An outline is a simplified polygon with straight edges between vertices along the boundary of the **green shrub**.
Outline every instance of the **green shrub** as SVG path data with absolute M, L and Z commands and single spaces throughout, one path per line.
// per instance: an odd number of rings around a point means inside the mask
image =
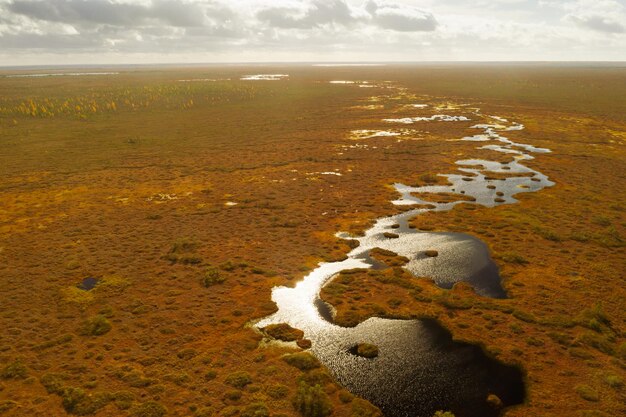
M 516 264 L 528 264 L 528 260 L 525 259 L 522 255 L 512 252 L 505 252 L 500 255 L 500 257 L 504 262 Z
M 173 264 L 177 263 L 186 264 L 198 264 L 202 262 L 202 258 L 201 258 L 193 253 L 197 248 L 198 244 L 192 240 L 186 239 L 181 239 L 174 243 L 167 254 L 163 258 L 167 260 Z
M 0 401 L 0 413 L 3 413 L 13 408 L 18 405 L 18 403 L 14 401 L 10 400 L 6 400 L 4 401 Z
M 241 414 L 241 417 L 269 417 L 269 411 L 265 403 L 261 402 L 255 402 L 250 404 L 245 408 Z
M 112 327 L 110 322 L 102 315 L 97 315 L 90 318 L 85 321 L 81 330 L 82 335 L 94 336 L 98 336 L 103 335 L 109 332 Z
M 310 386 L 303 382 L 301 382 L 293 402 L 294 408 L 305 417 L 326 417 L 332 413 L 332 405 L 326 393 L 325 393 L 320 385 Z
M 265 389 L 267 393 L 271 398 L 278 399 L 286 397 L 289 392 L 289 390 L 287 386 L 279 384 L 275 384 L 270 386 Z
M 223 417 L 231 417 L 239 413 L 239 408 L 234 406 L 227 406 L 220 411 L 220 416 Z
M 316 368 L 302 374 L 298 378 L 298 382 L 304 382 L 309 385 L 313 386 L 317 385 L 324 386 L 328 384 L 333 382 L 333 379 L 325 369 L 321 368 Z
M 149 401 L 134 407 L 131 411 L 130 416 L 135 417 L 162 417 L 167 413 L 167 409 L 159 403 L 153 401 Z
M 575 386 L 575 390 L 579 395 L 582 398 L 588 401 L 595 402 L 599 401 L 599 396 L 597 392 L 591 387 L 587 385 L 583 384 Z
M 359 356 L 367 358 L 374 358 L 378 356 L 379 352 L 378 347 L 375 345 L 367 343 L 359 343 L 356 347 L 356 354 Z
M 226 392 L 224 396 L 225 399 L 230 401 L 235 402 L 242 398 L 242 392 L 238 390 L 231 390 L 227 392 Z
M 513 316 L 514 317 L 522 321 L 529 323 L 534 323 L 536 320 L 533 315 L 530 314 L 520 310 L 514 310 L 512 314 Z
M 204 276 L 202 279 L 202 285 L 207 288 L 225 282 L 226 278 L 221 276 L 219 270 L 213 267 L 209 267 L 206 271 Z
M 82 415 L 89 415 L 96 412 L 108 404 L 112 400 L 112 396 L 107 393 L 97 393 L 93 395 L 88 395 L 83 389 L 72 387 L 65 387 L 61 394 L 63 407 L 69 414 Z
M 197 356 L 197 352 L 195 349 L 191 348 L 186 348 L 188 349 L 183 349 L 177 352 L 177 356 L 179 359 L 186 360 L 192 359 L 193 357 Z
M 623 387 L 624 383 L 623 379 L 620 377 L 616 375 L 606 375 L 604 378 L 605 383 L 611 387 L 617 389 Z
M 273 338 L 284 341 L 295 341 L 302 338 L 304 335 L 303 331 L 292 327 L 285 323 L 281 323 L 277 324 L 271 324 L 263 328 L 264 332 Z
M 28 372 L 26 366 L 22 363 L 20 359 L 17 359 L 12 362 L 6 365 L 0 373 L 0 377 L 3 379 L 26 379 Z
M 214 411 L 212 407 L 201 407 L 195 411 L 193 415 L 195 416 L 193 417 L 211 417 L 214 413 Z
M 249 373 L 244 371 L 238 371 L 228 375 L 225 380 L 225 383 L 231 386 L 239 389 L 243 389 L 248 384 L 252 383 L 252 379 Z
M 310 354 L 306 352 L 300 352 L 292 354 L 286 355 L 282 359 L 290 365 L 295 367 L 303 371 L 306 371 L 320 367 L 320 364 L 318 360 Z
M 204 377 L 207 380 L 211 380 L 215 379 L 217 375 L 217 371 L 210 369 L 212 370 L 208 370 Z
M 47 373 L 40 378 L 40 382 L 44 387 L 49 394 L 57 394 L 61 395 L 63 391 L 64 387 L 63 381 L 66 377 L 62 374 Z
M 594 332 L 587 332 L 582 334 L 577 337 L 576 342 L 582 343 L 586 345 L 590 346 L 606 354 L 611 355 L 615 353 L 614 349 L 614 345 L 612 342 L 612 337 L 600 335 Z
M 117 407 L 121 410 L 125 410 L 130 409 L 135 398 L 134 394 L 128 391 L 118 391 L 113 394 L 114 402 Z
M 358 398 L 354 398 L 352 402 L 352 412 L 351 417 L 382 417 L 383 415 L 379 409 L 368 402 L 362 399 Z
M 341 390 L 338 395 L 339 400 L 343 403 L 346 404 L 351 402 L 354 400 L 354 396 L 349 392 L 344 390 Z

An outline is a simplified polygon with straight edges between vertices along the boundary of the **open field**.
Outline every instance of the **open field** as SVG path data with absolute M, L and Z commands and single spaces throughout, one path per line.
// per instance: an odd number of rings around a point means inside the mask
M 267 66 L 121 70 L 112 75 L 7 78 L 0 72 L 0 330 L 0 416 L 92 415 L 99 416 L 298 416 L 306 397 L 324 404 L 318 416 L 379 416 L 374 406 L 347 393 L 309 356 L 283 356 L 301 350 L 293 343 L 270 342 L 249 323 L 275 312 L 270 290 L 277 285 L 291 286 L 322 261 L 343 260 L 351 245 L 334 236 L 337 231 L 362 232 L 377 218 L 407 209 L 390 204 L 398 196 L 390 184 L 424 185 L 439 180 L 435 174 L 456 172 L 455 160 L 470 158 L 508 159 L 471 142 L 449 142 L 471 134 L 471 122 L 421 122 L 401 127 L 411 130 L 400 137 L 355 135 L 354 131 L 396 128 L 382 119 L 415 116 L 410 104 L 423 103 L 454 113 L 462 103 L 525 125 L 527 129 L 509 133 L 513 140 L 553 150 L 524 164 L 547 175 L 556 186 L 517 197 L 520 203 L 487 208 L 462 203 L 447 213 L 428 213 L 411 221 L 415 228 L 432 231 L 463 231 L 486 242 L 501 272 L 509 299 L 483 299 L 462 284 L 448 291 L 396 268 L 340 275 L 322 291 L 323 298 L 337 308 L 337 322 L 352 326 L 370 317 L 435 317 L 458 339 L 478 343 L 502 362 L 519 365 L 526 374 L 528 397 L 523 405 L 506 410 L 505 416 L 618 416 L 626 413 L 626 326 L 624 281 L 626 269 L 626 69 L 622 67 L 486 66 L 328 68 Z M 258 74 L 290 74 L 279 81 L 241 81 L 240 76 Z M 91 292 L 76 288 L 88 276 L 100 280 Z M 365 80 L 375 87 L 327 83 L 332 80 Z M 381 262 L 400 265 L 403 261 L 381 256 Z

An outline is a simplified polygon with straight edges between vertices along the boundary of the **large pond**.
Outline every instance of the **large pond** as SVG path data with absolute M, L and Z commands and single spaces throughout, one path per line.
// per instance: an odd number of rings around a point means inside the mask
M 490 207 L 517 202 L 514 195 L 525 192 L 535 192 L 553 184 L 546 176 L 525 166 L 523 162 L 549 150 L 514 142 L 505 136 L 509 132 L 523 130 L 524 126 L 499 117 L 482 115 L 477 108 L 464 115 L 440 115 L 384 120 L 388 123 L 410 124 L 415 122 L 450 123 L 478 120 L 482 123 L 473 126 L 477 133 L 457 140 L 478 142 L 480 148 L 510 155 L 512 159 L 504 163 L 487 160 L 471 159 L 457 161 L 460 173 L 443 175 L 449 184 L 415 187 L 395 183 L 399 196 L 393 204 L 417 207 L 396 215 L 381 218 L 362 236 L 339 234 L 342 238 L 358 240 L 359 244 L 343 261 L 321 264 L 294 287 L 276 287 L 271 295 L 278 308 L 276 313 L 258 322 L 255 326 L 262 328 L 270 324 L 285 323 L 304 331 L 306 337 L 312 341 L 311 351 L 346 389 L 378 405 L 387 417 L 430 417 L 438 410 L 452 410 L 457 417 L 496 417 L 501 411 L 488 405 L 487 398 L 491 393 L 497 395 L 506 407 L 523 402 L 525 394 L 522 372 L 516 367 L 505 365 L 487 356 L 479 346 L 453 341 L 450 333 L 434 320 L 395 320 L 371 318 L 352 328 L 341 327 L 333 323 L 330 311 L 319 298 L 320 289 L 341 271 L 357 268 L 375 268 L 381 266 L 368 255 L 374 247 L 392 251 L 410 259 L 404 267 L 417 277 L 430 277 L 439 287 L 448 288 L 461 281 L 468 283 L 480 296 L 501 298 L 506 297 L 497 268 L 484 242 L 467 234 L 416 231 L 407 225 L 410 219 L 426 212 L 451 210 L 456 204 L 465 203 Z M 379 357 L 368 359 L 350 353 L 353 347 L 362 341 L 379 347 Z M 448 198 L 438 202 L 424 196 L 445 194 Z M 437 251 L 438 256 L 427 256 L 425 251 Z

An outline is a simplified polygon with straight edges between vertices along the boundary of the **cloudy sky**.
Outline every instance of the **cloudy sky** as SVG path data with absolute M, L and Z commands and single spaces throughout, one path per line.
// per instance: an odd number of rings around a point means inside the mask
M 572 61 L 626 61 L 626 0 L 229 0 L 0 0 L 0 65 L 210 62 L 361 61 Z

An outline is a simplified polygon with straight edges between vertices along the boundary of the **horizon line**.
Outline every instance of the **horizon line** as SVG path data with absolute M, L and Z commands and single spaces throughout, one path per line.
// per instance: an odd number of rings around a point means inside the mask
M 212 62 L 164 62 L 142 63 L 125 62 L 119 63 L 87 63 L 65 64 L 40 64 L 10 65 L 0 64 L 0 70 L 14 69 L 18 70 L 35 69 L 71 68 L 122 67 L 177 67 L 244 66 L 271 65 L 300 66 L 339 67 L 344 66 L 348 67 L 369 66 L 418 65 L 445 64 L 453 65 L 464 64 L 559 64 L 582 65 L 626 65 L 626 60 L 501 60 L 477 60 L 473 61 L 455 60 L 426 60 L 422 61 L 234 61 Z

